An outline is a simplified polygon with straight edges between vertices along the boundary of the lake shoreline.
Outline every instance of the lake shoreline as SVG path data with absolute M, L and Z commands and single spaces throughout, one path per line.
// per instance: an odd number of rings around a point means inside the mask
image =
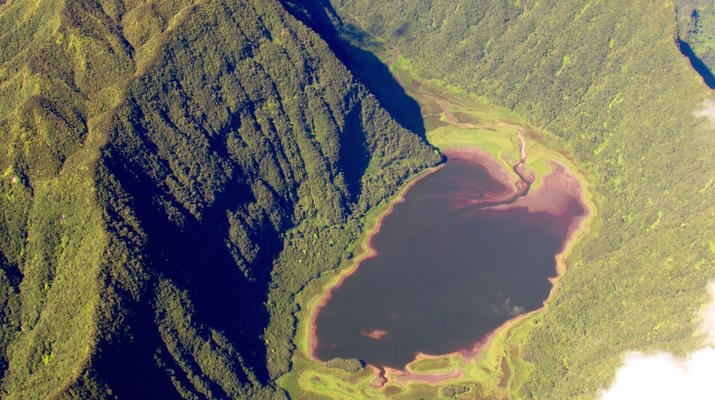
M 554 276 L 549 278 L 551 287 L 542 307 L 514 317 L 474 342 L 473 346 L 447 354 L 431 355 L 420 353 L 401 370 L 382 369 L 369 365 L 358 373 L 339 373 L 314 356 L 315 322 L 319 311 L 328 302 L 330 290 L 354 272 L 368 251 L 368 242 L 377 232 L 382 221 L 415 183 L 445 164 L 417 174 L 390 200 L 377 207 L 367 216 L 364 230 L 353 246 L 356 257 L 317 279 L 298 295 L 297 301 L 300 307 L 293 360 L 294 366 L 282 379 L 281 387 L 294 388 L 305 394 L 325 393 L 312 382 L 317 379 L 335 383 L 330 386 L 346 397 L 355 393 L 343 384 L 358 385 L 362 394 L 379 395 L 382 387 L 393 388 L 392 382 L 412 393 L 413 386 L 479 382 L 488 391 L 499 391 L 513 384 L 512 379 L 518 379 L 513 368 L 523 368 L 519 374 L 529 374 L 530 366 L 520 359 L 519 355 L 533 325 L 541 319 L 569 266 L 567 260 L 570 254 L 597 233 L 601 224 L 598 216 L 601 212 L 593 178 L 555 136 L 544 130 L 532 127 L 514 112 L 492 105 L 484 98 L 472 95 L 443 81 L 418 79 L 412 72 L 409 64 L 393 50 L 390 69 L 408 94 L 420 103 L 423 119 L 432 124 L 427 127 L 427 140 L 444 154 L 451 152 L 481 153 L 487 157 L 478 157 L 492 162 L 485 164 L 489 174 L 509 183 L 518 178 L 512 169 L 520 154 L 512 154 L 515 145 L 523 150 L 525 145 L 529 146 L 529 160 L 522 167 L 537 174 L 530 188 L 534 192 L 539 191 L 554 162 L 564 167 L 580 185 L 581 192 L 577 198 L 586 212 L 569 230 L 564 240 L 561 251 L 556 254 Z M 437 369 L 418 367 L 416 362 L 424 359 L 445 359 L 446 367 Z
M 314 360 L 321 362 L 328 360 L 322 360 L 316 356 L 315 352 L 318 342 L 316 335 L 316 323 L 319 313 L 331 299 L 333 291 L 339 289 L 345 280 L 357 272 L 363 261 L 376 256 L 377 252 L 372 243 L 373 239 L 380 231 L 383 222 L 394 210 L 397 205 L 404 202 L 406 193 L 417 183 L 445 166 L 448 160 L 441 164 L 420 173 L 411 181 L 404 186 L 383 212 L 378 215 L 373 226 L 366 231 L 366 236 L 360 246 L 361 250 L 359 254 L 345 270 L 338 273 L 337 280 L 331 284 L 319 295 L 321 299 L 317 303 L 312 311 L 310 318 L 309 353 Z M 509 192 L 501 193 L 499 197 L 490 197 L 479 202 L 498 202 L 515 195 L 520 191 L 517 182 L 513 181 L 514 176 L 507 171 L 500 161 L 484 150 L 477 148 L 460 148 L 458 149 L 446 149 L 442 152 L 447 158 L 462 159 L 479 165 L 485 168 L 491 177 L 496 181 L 509 188 Z
M 402 369 L 385 367 L 383 371 L 376 367 L 372 366 L 379 378 L 389 382 L 388 375 L 395 378 L 402 383 L 412 382 L 441 383 L 459 377 L 462 372 L 462 368 L 457 368 L 448 373 L 442 372 L 421 374 L 410 370 L 410 365 L 420 360 L 446 358 L 458 356 L 466 363 L 473 361 L 487 349 L 495 336 L 509 329 L 519 322 L 527 319 L 544 310 L 557 289 L 558 282 L 568 268 L 565 259 L 566 255 L 590 228 L 589 222 L 596 215 L 586 199 L 584 186 L 567 167 L 556 161 L 552 161 L 556 172 L 545 177 L 545 183 L 530 195 L 502 207 L 498 206 L 491 206 L 486 209 L 498 211 L 506 211 L 511 208 L 520 207 L 528 208 L 530 213 L 543 212 L 558 214 L 564 209 L 555 208 L 542 197 L 543 193 L 554 190 L 555 183 L 549 182 L 565 172 L 572 179 L 570 183 L 562 180 L 556 183 L 562 189 L 573 194 L 572 198 L 579 203 L 584 212 L 580 215 L 573 218 L 565 236 L 560 251 L 554 255 L 555 263 L 554 276 L 547 278 L 552 285 L 548 296 L 543 302 L 542 307 L 515 316 L 480 338 L 472 346 L 449 353 L 441 354 L 434 354 L 418 353 L 413 360 Z M 460 148 L 459 151 L 473 153 L 486 153 L 491 159 L 492 165 L 504 170 L 504 166 L 487 153 L 479 149 L 470 149 Z M 444 153 L 448 154 L 451 150 L 445 149 Z
M 368 365 L 376 374 L 380 387 L 389 381 L 388 375 L 402 382 L 413 381 L 437 383 L 459 377 L 461 367 L 449 373 L 429 374 L 420 374 L 409 370 L 409 365 L 419 360 L 427 358 L 441 358 L 459 355 L 466 363 L 478 356 L 489 344 L 494 336 L 502 331 L 542 310 L 553 294 L 556 283 L 566 269 L 563 258 L 576 234 L 584 229 L 584 221 L 592 215 L 591 209 L 584 197 L 585 191 L 584 185 L 561 163 L 552 161 L 552 173 L 544 177 L 544 184 L 539 186 L 534 192 L 503 205 L 486 205 L 487 209 L 497 212 L 515 208 L 526 208 L 530 212 L 547 212 L 559 215 L 564 210 L 549 203 L 549 196 L 543 196 L 557 188 L 559 192 L 566 193 L 582 207 L 584 213 L 573 218 L 563 242 L 561 250 L 555 256 L 555 276 L 547 278 L 552 285 L 543 307 L 515 316 L 480 338 L 471 346 L 451 353 L 432 355 L 420 353 L 402 369 Z M 393 212 L 396 205 L 404 201 L 406 193 L 418 182 L 446 165 L 441 165 L 424 172 L 407 184 L 389 204 L 388 208 L 377 217 L 373 226 L 368 230 L 361 246 L 362 250 L 357 258 L 330 283 L 317 295 L 320 299 L 311 310 L 310 321 L 309 354 L 314 361 L 323 362 L 315 354 L 318 343 L 316 335 L 316 323 L 319 313 L 331 299 L 333 290 L 338 289 L 346 279 L 354 274 L 364 261 L 376 255 L 372 240 L 382 227 L 383 220 Z M 520 192 L 520 183 L 523 183 L 523 176 L 508 170 L 504 164 L 493 155 L 482 148 L 442 148 L 443 153 L 450 159 L 461 159 L 478 164 L 487 170 L 490 176 L 510 190 L 501 192 L 490 198 L 480 199 L 480 203 L 491 203 L 506 199 Z
M 365 231 L 365 237 L 362 241 L 359 247 L 359 254 L 343 271 L 338 271 L 334 281 L 326 283 L 322 291 L 317 296 L 321 298 L 312 309 L 310 316 L 310 328 L 308 342 L 308 347 L 310 357 L 319 362 L 323 362 L 328 360 L 321 360 L 314 354 L 317 347 L 316 326 L 316 321 L 320 311 L 324 308 L 331 298 L 333 290 L 340 288 L 345 280 L 354 274 L 360 266 L 362 262 L 377 255 L 377 253 L 372 244 L 373 239 L 380 231 L 384 219 L 392 213 L 397 205 L 404 202 L 406 193 L 416 184 L 428 176 L 436 172 L 446 165 L 446 161 L 439 165 L 432 167 L 419 173 L 403 186 L 395 197 L 388 202 L 387 208 L 376 217 L 374 224 Z

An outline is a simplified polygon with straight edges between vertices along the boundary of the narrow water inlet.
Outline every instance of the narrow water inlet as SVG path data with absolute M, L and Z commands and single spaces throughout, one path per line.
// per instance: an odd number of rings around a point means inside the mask
M 677 46 L 681 52 L 689 61 L 694 70 L 701 76 L 705 84 L 711 89 L 715 89 L 715 77 L 712 72 L 708 67 L 695 53 L 688 43 L 678 38 L 676 41 Z

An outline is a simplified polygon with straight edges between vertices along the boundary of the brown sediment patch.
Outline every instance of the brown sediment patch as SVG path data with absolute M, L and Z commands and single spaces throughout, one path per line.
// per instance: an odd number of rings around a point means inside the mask
M 398 49 L 393 47 L 391 50 L 392 54 L 392 58 L 387 63 L 388 69 L 391 68 L 398 59 L 399 55 L 399 53 Z M 398 84 L 404 88 L 404 86 L 402 82 L 399 77 L 395 74 L 393 72 L 393 77 L 394 77 Z
M 524 129 L 525 128 L 521 127 L 518 132 L 518 137 L 520 144 L 520 150 L 521 162 L 524 163 L 526 159 L 527 155 L 526 150 L 526 145 L 524 135 Z
M 460 123 L 468 124 L 471 126 L 485 126 L 484 122 L 478 118 L 467 113 L 456 111 L 451 112 L 456 119 Z
M 388 332 L 384 330 L 378 329 L 374 329 L 376 330 L 368 331 L 362 331 L 361 334 L 362 335 L 374 340 L 380 340 L 387 336 Z
M 410 371 L 407 366 L 401 370 L 389 367 L 379 368 L 372 365 L 368 366 L 374 371 L 377 382 L 378 383 L 372 386 L 380 388 L 392 380 L 387 377 L 389 376 L 401 384 L 405 384 L 409 382 L 419 382 L 433 384 L 437 384 L 448 380 L 460 378 L 462 374 L 462 369 L 460 368 L 450 372 L 433 374 L 421 374 Z M 423 359 L 447 357 L 456 354 L 462 354 L 459 352 L 449 354 L 445 355 L 433 356 L 420 353 L 416 356 L 415 361 Z
M 500 205 L 492 207 L 493 210 L 502 210 L 516 207 L 525 208 L 531 213 L 547 213 L 557 216 L 562 215 L 566 212 L 570 202 L 574 200 L 579 201 L 582 208 L 587 209 L 582 199 L 582 188 L 580 183 L 568 170 L 563 164 L 555 161 L 550 161 L 552 172 L 543 178 L 543 184 L 527 196 L 523 197 L 508 205 Z M 585 215 L 581 217 L 576 217 L 578 223 Z
M 451 103 L 448 97 L 432 93 L 431 94 L 415 95 L 423 103 L 429 104 L 430 101 L 436 104 L 445 116 L 447 126 L 450 125 L 463 129 L 484 129 L 492 131 L 495 131 L 495 127 L 501 125 L 507 125 L 516 127 L 520 127 L 520 132 L 523 132 L 523 127 L 516 123 L 496 122 L 498 123 L 478 123 L 478 120 L 473 120 L 468 114 L 457 112 L 452 113 L 450 106 L 454 104 Z
M 506 387 L 508 382 L 509 377 L 511 373 L 508 363 L 507 357 L 503 356 L 502 356 L 500 361 L 500 366 L 502 374 L 499 381 L 499 386 L 502 387 Z
M 515 194 L 518 190 L 517 183 L 520 180 L 515 180 L 513 175 L 506 169 L 504 165 L 487 151 L 477 148 L 452 148 L 443 150 L 443 154 L 450 160 L 462 160 L 472 162 L 480 165 L 485 168 L 491 177 L 497 182 L 503 185 L 504 189 L 496 193 L 492 193 L 490 202 L 506 198 Z M 486 197 L 483 201 L 487 201 Z
M 556 289 L 557 283 L 566 270 L 567 266 L 564 260 L 570 244 L 581 228 L 585 228 L 584 223 L 591 215 L 592 210 L 586 202 L 583 195 L 583 188 L 578 180 L 574 176 L 570 174 L 567 168 L 557 162 L 551 161 L 555 171 L 544 179 L 544 184 L 535 194 L 538 199 L 529 205 L 535 210 L 543 209 L 546 212 L 564 212 L 568 205 L 554 201 L 552 206 L 549 206 L 549 200 L 548 187 L 557 188 L 562 191 L 562 193 L 571 195 L 571 199 L 577 201 L 583 212 L 572 219 L 565 235 L 562 248 L 555 256 L 556 266 L 555 276 L 548 279 L 552 284 L 551 292 L 544 302 L 545 307 Z
M 429 131 L 445 126 L 449 126 L 449 123 L 443 120 L 440 116 L 442 114 L 423 114 L 423 118 L 425 125 L 425 130 Z
M 392 67 L 393 64 L 397 61 L 399 54 L 399 53 L 398 49 L 393 47 L 391 50 L 392 56 L 391 60 L 388 61 L 387 64 L 388 67 Z
M 396 205 L 404 201 L 406 192 L 421 180 L 442 168 L 446 164 L 442 164 L 435 167 L 429 168 L 402 188 L 401 192 L 395 199 L 390 202 L 388 207 L 376 220 L 375 224 L 368 232 L 360 254 L 353 262 L 353 265 L 343 273 L 341 273 L 336 283 L 330 286 L 322 296 L 321 300 L 314 309 L 310 318 L 309 349 L 310 356 L 316 360 L 320 360 L 315 353 L 317 348 L 318 342 L 316 334 L 316 324 L 317 318 L 320 312 L 327 304 L 332 296 L 332 292 L 340 287 L 346 279 L 355 273 L 364 260 L 377 256 L 377 252 L 372 244 L 374 237 L 380 230 L 384 219 L 392 213 Z
M 368 364 L 368 367 L 373 370 L 377 380 L 377 384 L 372 384 L 371 386 L 379 388 L 383 387 L 387 382 L 388 380 L 385 375 L 385 370 L 370 364 Z
M 450 112 L 449 108 L 449 104 L 445 101 L 438 102 L 442 108 L 443 111 L 448 122 L 453 125 L 457 125 L 457 121 L 454 117 Z
M 545 305 L 553 293 L 556 283 L 565 271 L 566 266 L 563 259 L 569 243 L 584 222 L 590 215 L 591 211 L 583 196 L 583 187 L 577 178 L 573 176 L 564 165 L 556 161 L 551 161 L 552 172 L 543 178 L 543 184 L 527 196 L 518 199 L 513 203 L 489 207 L 490 210 L 502 211 L 514 208 L 525 208 L 530 213 L 547 213 L 557 217 L 567 215 L 575 200 L 582 212 L 571 217 L 570 222 L 564 235 L 563 245 L 560 252 L 555 255 L 556 267 L 555 276 L 548 279 L 553 285 L 550 296 L 544 301 Z
M 510 190 L 496 190 L 470 202 L 470 204 L 466 204 L 461 210 L 466 211 L 476 209 L 484 209 L 496 206 L 503 206 L 510 205 L 528 194 L 531 185 L 535 179 L 533 172 L 526 172 L 524 168 L 526 156 L 525 143 L 523 139 L 523 127 L 519 132 L 519 136 L 521 143 L 521 158 L 516 164 L 512 166 L 512 171 L 519 179 L 513 182 L 513 175 L 507 171 L 503 164 L 487 152 L 476 148 L 450 149 L 444 151 L 448 158 L 459 159 L 476 163 L 483 166 L 494 180 Z
M 445 116 L 448 123 L 453 126 L 464 129 L 485 129 L 494 130 L 492 126 L 488 124 L 480 124 L 469 122 L 459 122 L 461 121 L 454 116 L 460 114 L 455 112 L 454 115 L 450 110 L 450 103 L 446 97 L 437 97 L 433 95 L 431 97 L 440 107 Z

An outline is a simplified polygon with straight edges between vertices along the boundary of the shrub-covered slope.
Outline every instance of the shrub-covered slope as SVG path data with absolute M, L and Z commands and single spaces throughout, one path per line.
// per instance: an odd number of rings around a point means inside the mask
M 276 0 L 250 2 L 78 1 L 11 1 L 0 5 L 0 165 L 3 174 L 0 201 L 0 323 L 0 364 L 3 398 L 193 396 L 216 398 L 277 395 L 270 380 L 287 369 L 293 325 L 293 294 L 312 277 L 337 265 L 360 229 L 363 213 L 396 191 L 400 183 L 417 171 L 440 161 L 441 157 L 414 134 L 398 125 L 361 84 L 357 83 L 320 38 L 286 13 Z
M 396 1 L 378 4 L 362 0 L 340 0 L 333 3 L 343 19 L 357 23 L 369 33 L 398 48 L 418 75 L 458 86 L 516 110 L 562 139 L 593 177 L 600 208 L 598 221 L 591 237 L 568 258 L 569 269 L 545 311 L 542 324 L 532 332 L 526 355 L 536 368 L 523 394 L 540 398 L 570 398 L 593 395 L 598 388 L 607 385 L 625 350 L 661 349 L 681 353 L 698 344 L 698 337 L 693 335 L 697 308 L 706 301 L 705 283 L 715 275 L 715 192 L 713 185 L 715 138 L 711 125 L 694 115 L 710 92 L 675 45 L 675 6 L 672 2 L 548 1 L 436 1 L 428 2 Z

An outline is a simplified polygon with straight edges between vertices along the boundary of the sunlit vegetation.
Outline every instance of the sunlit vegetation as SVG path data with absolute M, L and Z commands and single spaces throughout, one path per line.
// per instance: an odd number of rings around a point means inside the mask
M 502 397 L 587 398 L 610 381 L 623 351 L 660 349 L 682 354 L 697 345 L 695 310 L 706 300 L 704 286 L 715 274 L 715 210 L 713 128 L 693 115 L 710 92 L 675 46 L 675 6 L 672 2 L 552 1 L 389 1 L 342 0 L 313 2 L 265 0 L 251 1 L 0 0 L 0 397 L 10 399 L 57 398 L 239 398 L 402 397 L 449 398 Z M 358 360 L 315 361 L 307 354 L 310 316 L 320 295 L 359 254 L 367 231 L 407 182 L 443 159 L 434 146 L 481 146 L 504 159 L 515 156 L 518 125 L 535 132 L 528 165 L 543 176 L 548 157 L 559 157 L 582 178 L 598 207 L 589 235 L 569 250 L 567 271 L 546 308 L 496 333 L 489 347 L 471 361 L 456 357 L 419 360 L 407 367 L 417 375 L 462 370 L 460 377 L 433 383 L 391 381 L 375 388 L 375 372 Z M 707 63 L 710 45 L 707 3 L 679 0 L 679 7 L 699 9 L 698 19 L 680 19 L 680 32 Z
M 695 53 L 711 71 L 715 70 L 715 3 L 708 0 L 676 0 L 678 24 L 678 30 L 679 38 L 685 42 L 692 48 Z
M 216 2 L 10 2 L 0 5 L 2 49 L 0 53 L 0 168 L 3 172 L 0 214 L 0 301 L 2 305 L 0 340 L 3 398 L 94 397 L 185 397 L 228 398 L 284 396 L 271 379 L 288 370 L 293 332 L 294 294 L 310 280 L 349 257 L 349 245 L 362 229 L 364 213 L 392 196 L 408 177 L 441 161 L 439 153 L 416 135 L 397 124 L 316 35 L 285 12 L 277 1 Z M 358 361 L 334 362 L 333 369 L 353 371 L 364 368 Z
M 598 233 L 575 249 L 567 260 L 570 267 L 545 311 L 540 325 L 531 331 L 522 356 L 538 371 L 519 384 L 524 395 L 545 398 L 567 398 L 590 396 L 610 381 L 624 351 L 662 349 L 681 354 L 699 344 L 692 316 L 706 297 L 705 284 L 715 275 L 713 246 L 715 193 L 712 189 L 713 149 L 711 125 L 694 115 L 710 92 L 674 42 L 674 3 L 630 2 L 626 5 L 603 1 L 490 3 L 413 2 L 401 1 L 378 4 L 358 0 L 337 1 L 336 9 L 346 22 L 352 21 L 397 49 L 410 63 L 413 73 L 424 79 L 438 79 L 515 110 L 537 127 L 557 135 L 593 179 L 599 203 Z

